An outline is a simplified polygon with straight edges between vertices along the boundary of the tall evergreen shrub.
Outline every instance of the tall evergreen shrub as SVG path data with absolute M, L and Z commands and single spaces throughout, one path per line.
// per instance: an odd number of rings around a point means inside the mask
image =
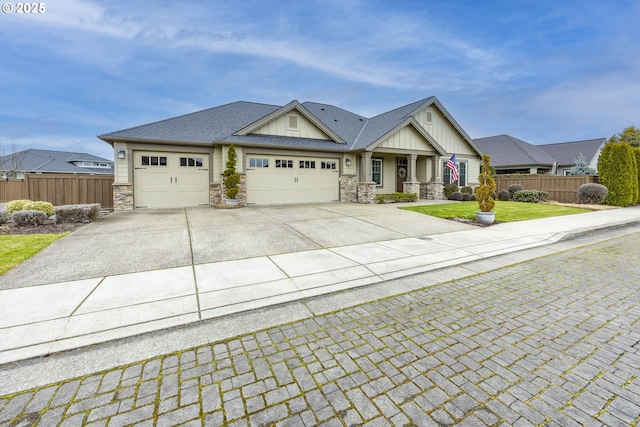
M 604 146 L 598 161 L 599 182 L 608 188 L 608 194 L 604 203 L 608 205 L 619 206 L 628 206 L 637 202 L 638 198 L 639 185 L 638 180 L 638 168 L 635 154 L 629 144 L 621 142 L 610 142 Z
M 235 148 L 233 144 L 231 144 L 228 149 L 227 156 L 226 168 L 223 173 L 224 177 L 223 181 L 225 186 L 226 194 L 228 199 L 235 199 L 239 190 L 238 185 L 240 182 L 240 176 L 236 170 L 236 153 Z

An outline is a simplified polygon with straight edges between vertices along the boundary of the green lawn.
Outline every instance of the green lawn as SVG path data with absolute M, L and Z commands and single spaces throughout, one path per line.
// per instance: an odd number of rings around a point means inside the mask
M 570 207 L 555 205 L 536 203 L 530 203 L 507 201 L 496 201 L 496 207 L 492 210 L 496 212 L 496 222 L 509 222 L 565 215 L 588 212 L 588 209 Z M 460 202 L 454 203 L 404 207 L 402 209 L 409 210 L 425 214 L 442 218 L 463 218 L 475 220 L 475 212 L 478 211 L 478 203 L 473 200 L 468 202 Z
M 70 233 L 62 233 L 60 234 L 38 234 L 16 235 L 4 235 L 0 236 L 0 275 L 5 273 L 51 244 L 60 238 L 65 236 Z

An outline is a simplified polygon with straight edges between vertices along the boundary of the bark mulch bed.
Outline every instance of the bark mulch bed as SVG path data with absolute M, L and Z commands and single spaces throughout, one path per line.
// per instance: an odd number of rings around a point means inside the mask
M 87 224 L 85 223 L 64 223 L 56 224 L 54 221 L 48 220 L 44 224 L 36 226 L 19 226 L 14 223 L 10 222 L 1 226 L 0 227 L 0 235 L 13 235 L 36 234 L 58 234 L 67 232 L 71 232 Z

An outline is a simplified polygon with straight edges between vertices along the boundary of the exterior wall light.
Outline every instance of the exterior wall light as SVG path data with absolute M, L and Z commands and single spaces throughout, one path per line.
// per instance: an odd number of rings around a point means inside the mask
M 351 166 L 352 162 L 351 159 L 347 158 L 345 161 L 346 166 Z
M 125 150 L 119 150 L 118 153 L 118 158 L 121 159 L 125 159 L 126 154 Z

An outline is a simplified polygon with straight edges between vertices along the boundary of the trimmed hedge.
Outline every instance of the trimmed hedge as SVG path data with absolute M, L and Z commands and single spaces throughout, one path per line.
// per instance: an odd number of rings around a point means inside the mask
M 513 184 L 509 186 L 508 187 L 508 191 L 510 194 L 510 199 L 513 199 L 516 192 L 525 190 L 525 189 L 522 185 L 518 184 Z
M 501 201 L 506 201 L 511 200 L 511 193 L 507 190 L 502 190 L 498 192 L 497 199 Z
M 461 192 L 455 191 L 457 192 L 453 192 L 449 197 L 449 200 L 460 201 L 464 200 L 463 199 L 463 195 Z
M 639 188 L 638 177 L 638 167 L 635 154 L 632 148 L 627 143 L 621 142 L 609 142 L 604 145 L 598 161 L 599 182 L 607 188 L 608 193 L 604 203 L 608 205 L 625 207 L 638 202 L 638 192 Z
M 11 213 L 11 218 L 17 226 L 35 225 L 39 225 L 43 224 L 48 219 L 48 215 L 44 212 L 37 210 L 22 210 Z
M 519 202 L 535 203 L 547 201 L 550 196 L 550 194 L 546 192 L 537 190 L 523 190 L 515 192 L 512 200 Z
M 451 183 L 453 184 L 448 184 L 444 186 L 444 190 L 443 192 L 444 198 L 448 200 L 453 192 L 454 192 L 458 191 L 458 187 L 457 183 Z
M 606 198 L 608 192 L 607 188 L 603 185 L 595 183 L 587 183 L 579 186 L 577 192 L 577 204 L 588 204 L 599 205 L 603 203 Z
M 8 221 L 9 215 L 8 211 L 6 209 L 2 209 L 1 211 L 0 209 L 0 225 L 4 224 Z
M 382 194 L 376 195 L 376 202 L 380 204 L 383 203 L 412 202 L 418 201 L 418 194 L 414 193 L 405 193 L 396 192 L 389 194 Z
M 86 223 L 91 222 L 98 218 L 100 210 L 100 204 L 94 204 L 64 205 L 55 207 L 56 223 Z

